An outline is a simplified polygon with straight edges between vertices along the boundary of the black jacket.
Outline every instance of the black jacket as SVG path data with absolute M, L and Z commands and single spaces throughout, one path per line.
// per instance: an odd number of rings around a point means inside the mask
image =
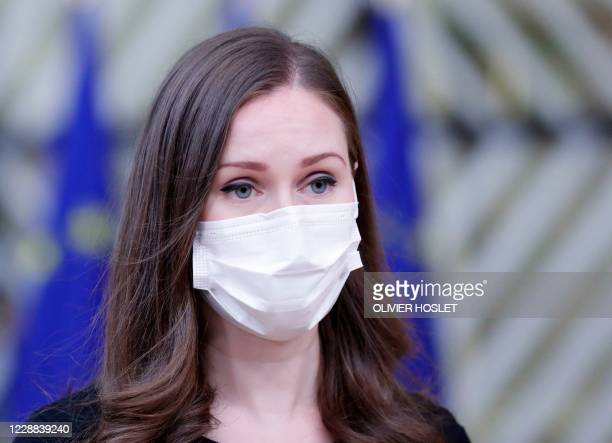
M 14 443 L 56 443 L 77 442 L 88 436 L 97 422 L 100 412 L 97 400 L 97 392 L 95 386 L 91 385 L 38 409 L 31 414 L 26 422 L 72 422 L 72 439 L 54 437 L 44 438 L 17 438 Z M 443 433 L 447 443 L 471 443 L 464 428 L 457 422 L 452 414 L 446 408 L 440 407 L 443 418 Z M 191 443 L 218 443 L 205 437 L 201 437 Z

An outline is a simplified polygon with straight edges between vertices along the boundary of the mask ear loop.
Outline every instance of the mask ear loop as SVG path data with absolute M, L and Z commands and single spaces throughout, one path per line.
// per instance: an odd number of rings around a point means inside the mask
M 355 160 L 353 167 L 353 177 L 352 184 L 353 192 L 354 202 L 358 202 L 358 198 L 356 189 L 355 178 L 355 173 L 357 169 L 358 165 L 358 164 Z

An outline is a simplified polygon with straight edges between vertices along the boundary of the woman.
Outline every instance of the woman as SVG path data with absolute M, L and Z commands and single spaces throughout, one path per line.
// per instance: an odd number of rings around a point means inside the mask
M 180 59 L 162 84 L 139 139 L 112 259 L 105 306 L 106 333 L 101 370 L 90 386 L 34 413 L 30 421 L 72 421 L 77 435 L 90 441 L 244 442 L 248 441 L 367 442 L 469 442 L 464 430 L 448 411 L 422 395 L 407 392 L 393 375 L 401 358 L 412 349 L 401 321 L 396 319 L 365 319 L 363 315 L 363 271 L 385 270 L 376 228 L 367 172 L 353 106 L 329 61 L 317 50 L 270 29 L 252 27 L 222 33 L 195 46 Z

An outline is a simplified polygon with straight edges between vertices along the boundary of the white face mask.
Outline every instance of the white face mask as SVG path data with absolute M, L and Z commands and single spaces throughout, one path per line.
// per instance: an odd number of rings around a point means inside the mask
M 193 275 L 195 288 L 205 290 L 208 302 L 219 315 L 248 332 L 268 339 L 280 341 L 289 340 L 316 326 L 333 307 L 351 271 L 363 266 L 357 247 L 361 239 L 357 225 L 358 205 L 354 181 L 353 183 L 354 202 L 333 204 L 293 205 L 268 212 L 215 221 L 199 222 L 193 246 Z

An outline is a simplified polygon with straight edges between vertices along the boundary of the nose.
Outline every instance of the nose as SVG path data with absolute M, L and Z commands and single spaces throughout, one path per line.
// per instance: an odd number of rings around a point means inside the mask
M 270 211 L 288 206 L 291 206 L 300 204 L 300 199 L 298 193 L 294 191 L 289 187 L 283 187 L 274 193 L 274 197 L 271 199 L 270 206 L 268 209 Z

